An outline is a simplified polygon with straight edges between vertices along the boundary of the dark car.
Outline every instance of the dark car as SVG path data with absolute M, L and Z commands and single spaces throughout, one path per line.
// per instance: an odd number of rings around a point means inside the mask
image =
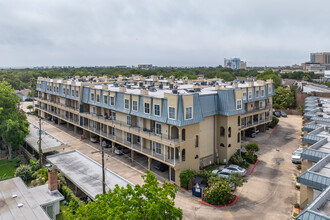
M 253 138 L 256 137 L 256 132 L 253 130 L 248 129 L 248 130 L 245 131 L 245 136 Z
M 287 114 L 285 112 L 281 111 L 280 114 L 282 117 L 287 117 Z
M 25 101 L 33 101 L 33 99 L 31 98 L 26 98 Z
M 118 155 L 121 155 L 126 154 L 131 152 L 131 150 L 125 147 L 121 146 L 117 147 L 116 146 L 114 153 Z
M 168 165 L 165 164 L 158 161 L 154 161 L 154 168 L 161 171 L 162 172 L 166 171 L 167 169 L 168 171 Z
M 278 111 L 274 111 L 276 112 L 273 112 L 273 115 L 277 117 L 280 117 L 281 115 L 282 114 Z

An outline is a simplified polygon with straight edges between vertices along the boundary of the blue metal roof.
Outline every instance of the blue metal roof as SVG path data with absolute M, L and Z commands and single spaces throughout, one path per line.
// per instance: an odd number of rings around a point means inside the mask
M 321 140 L 322 139 L 324 139 L 324 137 L 320 137 L 312 134 L 307 134 L 302 138 L 302 142 L 304 143 L 313 144 Z
M 311 160 L 309 161 L 317 162 L 328 155 L 328 153 L 327 153 L 313 149 L 307 148 L 309 149 L 307 149 L 302 153 L 301 157 L 304 159 Z
M 317 213 L 311 210 L 304 210 L 303 212 L 298 215 L 295 219 L 298 220 L 330 220 L 330 218 L 326 216 L 322 215 L 319 213 Z
M 316 122 L 314 122 L 306 124 L 303 128 L 303 131 L 308 131 L 309 132 L 321 127 L 322 126 L 320 126 L 316 124 L 314 123 Z
M 325 176 L 308 170 L 298 177 L 298 182 L 304 185 L 306 185 L 319 190 L 323 190 L 330 186 L 330 177 Z

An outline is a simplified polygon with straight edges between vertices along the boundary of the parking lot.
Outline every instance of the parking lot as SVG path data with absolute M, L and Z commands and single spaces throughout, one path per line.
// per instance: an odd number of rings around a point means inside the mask
M 250 138 L 246 140 L 249 141 L 259 143 L 260 151 L 258 153 L 260 161 L 254 170 L 251 176 L 248 175 L 248 182 L 242 187 L 238 189 L 239 198 L 236 204 L 230 207 L 216 208 L 206 206 L 200 203 L 199 198 L 191 196 L 191 193 L 180 189 L 177 194 L 176 205 L 183 209 L 184 219 L 290 219 L 293 205 L 297 200 L 297 191 L 295 188 L 295 179 L 298 173 L 295 167 L 291 162 L 291 154 L 300 145 L 300 138 L 302 121 L 301 116 L 290 116 L 289 114 L 288 118 L 281 118 L 279 123 L 271 136 L 271 129 L 258 134 L 256 138 Z M 115 155 L 111 153 L 111 149 L 107 149 L 109 152 L 109 156 L 106 162 L 106 167 L 117 173 L 134 184 L 144 184 L 141 176 L 147 164 L 142 155 L 135 155 L 136 162 L 132 163 L 128 157 Z M 66 127 L 57 125 L 51 122 L 45 120 L 42 125 L 44 129 L 59 139 L 72 146 L 60 152 L 76 149 L 100 163 L 101 163 L 101 155 L 97 153 L 92 155 L 92 152 L 99 148 L 99 144 L 92 143 L 88 140 L 81 141 L 78 135 L 74 137 L 72 131 L 66 132 Z M 159 181 L 163 180 L 162 176 L 167 173 L 156 171 Z M 34 116 L 28 116 L 29 121 L 37 124 L 37 118 Z

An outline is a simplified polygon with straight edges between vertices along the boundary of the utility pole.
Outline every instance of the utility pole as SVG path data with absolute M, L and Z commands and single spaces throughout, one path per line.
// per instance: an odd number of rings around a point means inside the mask
M 41 117 L 39 120 L 39 144 L 38 142 L 39 148 L 39 165 L 41 168 L 42 164 L 42 156 L 41 141 L 41 136 L 42 132 L 41 127 Z
M 106 192 L 105 185 L 106 187 L 105 178 L 105 169 L 104 154 L 104 147 L 101 141 L 101 150 L 99 151 L 92 152 L 92 154 L 101 152 L 102 154 L 102 189 L 104 195 Z

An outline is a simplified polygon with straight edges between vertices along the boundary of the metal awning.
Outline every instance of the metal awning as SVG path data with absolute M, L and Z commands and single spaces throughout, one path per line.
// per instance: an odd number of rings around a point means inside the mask
M 68 147 L 68 145 L 67 145 L 46 132 L 43 131 L 41 135 L 41 139 L 42 139 L 41 143 L 41 147 L 44 154 L 45 153 L 50 152 L 62 149 Z M 27 135 L 25 140 L 28 145 L 38 152 L 39 152 L 39 144 L 38 146 L 39 139 L 39 131 L 38 127 L 30 123 L 29 128 L 30 133 Z

